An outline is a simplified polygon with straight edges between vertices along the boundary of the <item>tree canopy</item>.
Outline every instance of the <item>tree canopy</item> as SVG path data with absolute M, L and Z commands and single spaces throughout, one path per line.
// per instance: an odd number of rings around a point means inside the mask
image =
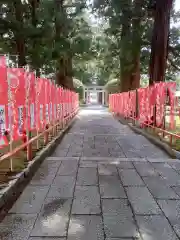
M 119 78 L 120 88 L 123 92 L 139 86 L 140 75 L 149 74 L 149 69 L 152 38 L 154 23 L 154 15 L 155 1 L 138 0 L 132 1 L 130 0 L 126 1 L 122 0 L 118 1 L 112 0 L 111 1 L 95 0 L 93 6 L 94 12 L 106 22 L 104 29 L 105 40 L 107 46 L 106 51 L 100 57 L 104 60 L 103 68 L 106 70 L 106 75 L 110 81 L 112 77 Z M 171 25 L 168 44 L 168 56 L 166 76 L 166 80 L 174 80 L 176 75 L 179 71 L 180 49 L 180 29 L 176 24 L 180 19 L 180 12 L 176 12 L 173 7 L 171 11 L 171 16 L 170 20 L 172 24 Z M 160 32 L 163 30 L 159 28 L 158 31 Z M 107 74 L 108 70 L 109 74 Z
M 119 80 L 117 86 L 120 91 L 125 91 L 139 87 L 141 76 L 149 74 L 150 58 L 155 47 L 152 47 L 155 20 L 156 22 L 155 13 L 157 6 L 158 0 L 154 1 L 150 0 L 112 0 L 108 1 L 100 0 L 89 1 L 83 0 L 14 0 L 2 0 L 0 4 L 0 54 L 8 54 L 13 61 L 20 66 L 29 65 L 31 69 L 36 71 L 37 77 L 41 74 L 52 78 L 56 78 L 56 82 L 64 87 L 73 88 L 73 78 L 77 78 L 84 84 L 93 84 L 104 85 L 113 79 Z M 166 80 L 174 80 L 178 72 L 180 72 L 180 28 L 176 24 L 180 19 L 180 12 L 176 12 L 173 6 L 167 8 L 171 13 L 170 19 L 171 25 L 168 37 Z

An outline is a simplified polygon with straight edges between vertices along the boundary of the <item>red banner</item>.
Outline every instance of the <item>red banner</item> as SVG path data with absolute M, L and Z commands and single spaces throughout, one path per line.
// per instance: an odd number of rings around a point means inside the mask
M 36 118 L 37 120 L 37 129 L 39 130 L 45 127 L 46 123 L 45 112 L 45 83 L 44 79 L 40 78 L 37 78 L 36 87 L 36 100 L 37 114 Z
M 136 91 L 131 91 L 129 95 L 129 104 L 130 102 L 129 107 L 129 115 L 130 117 L 134 117 L 135 119 L 136 115 L 135 117 L 136 107 Z
M 45 120 L 47 125 L 50 124 L 50 107 L 51 93 L 50 84 L 48 80 L 47 79 L 43 79 L 45 86 Z
M 138 119 L 140 123 L 145 123 L 143 122 L 147 121 L 146 104 L 146 88 L 142 88 L 138 89 L 138 96 L 139 110 L 139 114 Z
M 30 72 L 26 72 L 23 68 L 7 68 L 6 63 L 6 57 L 0 57 L 0 148 L 15 140 L 24 139 L 24 135 L 29 131 L 38 130 L 44 130 L 47 124 L 53 124 L 58 121 L 62 122 L 65 117 L 69 116 L 77 109 L 78 105 L 78 94 L 71 91 L 56 87 L 54 83 L 46 79 L 40 78 L 35 77 L 34 73 Z
M 8 115 L 8 88 L 7 75 L 6 58 L 4 57 L 0 57 L 0 148 L 8 143 L 6 136 L 4 135 L 5 133 L 5 131 L 7 131 L 9 127 L 8 124 L 9 120 Z
M 169 125 L 170 129 L 174 129 L 175 125 L 175 106 L 177 105 L 177 101 L 175 96 L 176 88 L 176 82 L 160 82 L 146 88 L 142 88 L 138 89 L 137 93 L 138 99 L 138 120 L 141 125 L 146 124 L 152 124 L 158 127 L 163 127 L 164 123 L 165 122 L 169 121 Z M 123 93 L 115 94 L 111 94 L 109 98 L 109 103 L 111 111 L 118 113 L 124 117 L 128 117 L 132 116 L 135 120 L 136 106 L 136 91 L 131 91 Z M 170 116 L 166 116 L 166 107 L 170 108 Z M 169 105 L 168 107 L 166 101 L 167 99 L 167 93 L 169 98 Z M 156 119 L 153 117 L 156 116 Z
M 155 87 L 156 101 L 156 125 L 161 127 L 162 126 L 163 126 L 164 117 L 165 113 L 165 107 L 166 93 L 165 89 L 166 87 L 166 83 L 160 82 L 162 83 L 158 83 L 153 87 Z
M 36 127 L 36 109 L 36 88 L 35 90 L 36 84 L 36 79 L 34 73 L 28 72 L 26 72 L 25 75 L 26 93 L 26 105 L 27 111 L 26 116 L 27 114 L 26 125 L 26 129 L 30 130 L 30 131 L 35 129 Z
M 63 121 L 64 113 L 64 109 L 63 96 L 63 88 L 60 88 L 60 116 L 61 114 L 60 118 L 61 122 Z
M 60 120 L 61 118 L 61 108 L 60 99 L 61 101 L 60 96 L 61 92 L 61 88 L 57 88 L 57 120 Z
M 57 116 L 57 93 L 55 85 L 52 83 L 52 88 L 51 86 L 52 92 L 51 91 L 52 106 L 52 122 L 56 122 Z
M 177 102 L 176 101 L 175 93 L 176 91 L 176 82 L 168 82 L 167 84 L 167 88 L 169 93 L 169 97 L 170 109 L 170 122 L 169 126 L 172 131 L 175 127 L 175 106 Z
M 8 78 L 10 93 L 10 107 L 9 109 L 10 129 L 12 129 L 12 136 L 13 140 L 19 139 L 23 134 L 25 130 L 26 109 L 25 106 L 26 93 L 25 86 L 24 69 L 16 68 L 9 68 L 7 69 L 8 75 L 7 73 Z

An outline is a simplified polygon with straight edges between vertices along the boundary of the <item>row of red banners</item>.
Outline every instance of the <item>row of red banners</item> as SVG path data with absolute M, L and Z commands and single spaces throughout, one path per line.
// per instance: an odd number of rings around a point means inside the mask
M 146 123 L 150 125 L 153 121 L 154 115 L 156 116 L 156 122 L 155 120 L 157 126 L 161 126 L 163 122 L 166 110 L 164 107 L 168 105 L 170 109 L 169 126 L 170 129 L 174 129 L 174 119 L 175 107 L 177 103 L 175 95 L 176 89 L 176 82 L 161 82 L 145 88 L 140 88 L 136 91 L 137 90 L 122 93 L 112 94 L 109 97 L 109 106 L 112 112 L 119 114 L 127 118 L 132 117 L 140 122 L 140 124 Z M 153 112 L 156 111 L 156 114 Z M 167 102 L 168 99 L 168 104 Z
M 25 131 L 39 130 L 44 129 L 47 125 L 52 124 L 60 120 L 74 112 L 78 105 L 78 94 L 72 91 L 58 87 L 51 81 L 47 79 L 43 78 L 36 78 L 33 72 L 28 72 L 21 68 L 8 68 L 6 64 L 6 57 L 0 57 L 0 147 L 4 146 L 7 142 L 6 133 L 8 133 L 13 141 L 19 139 Z

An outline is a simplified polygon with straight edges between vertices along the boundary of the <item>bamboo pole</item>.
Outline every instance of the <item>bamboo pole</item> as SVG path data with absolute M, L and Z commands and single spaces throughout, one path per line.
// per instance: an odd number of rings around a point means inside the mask
M 6 77 L 8 84 L 8 109 L 9 115 L 8 113 L 9 121 L 9 128 L 10 134 L 9 149 L 11 153 L 13 150 L 13 136 L 12 115 L 13 117 L 12 112 L 12 98 L 11 87 L 10 80 L 8 76 L 8 69 L 10 65 L 10 60 L 9 62 L 10 58 L 8 53 L 7 58 L 7 62 Z M 13 157 L 10 157 L 10 170 L 12 173 L 13 169 Z

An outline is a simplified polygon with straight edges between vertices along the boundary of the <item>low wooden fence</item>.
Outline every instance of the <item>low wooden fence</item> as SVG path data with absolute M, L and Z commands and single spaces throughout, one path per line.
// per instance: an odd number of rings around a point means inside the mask
M 180 129 L 177 123 L 179 120 L 179 110 L 177 98 L 175 97 L 176 87 L 176 82 L 160 82 L 146 88 L 140 88 L 136 90 L 122 93 L 111 94 L 109 97 L 109 108 L 111 112 L 124 118 L 130 121 L 135 125 L 141 128 L 144 128 L 152 133 L 157 135 L 163 140 L 168 143 L 173 147 L 179 150 L 180 146 L 180 141 L 179 143 L 180 135 Z
M 35 153 L 46 145 L 54 137 L 58 135 L 59 131 L 65 127 L 68 123 L 77 113 L 79 106 L 79 97 L 77 93 L 57 86 L 53 81 L 42 77 L 37 78 L 34 72 L 28 71 L 22 68 L 16 68 L 8 67 L 5 55 L 0 58 L 0 172 L 16 171 L 16 167 L 14 163 L 23 156 L 23 162 L 31 161 Z

